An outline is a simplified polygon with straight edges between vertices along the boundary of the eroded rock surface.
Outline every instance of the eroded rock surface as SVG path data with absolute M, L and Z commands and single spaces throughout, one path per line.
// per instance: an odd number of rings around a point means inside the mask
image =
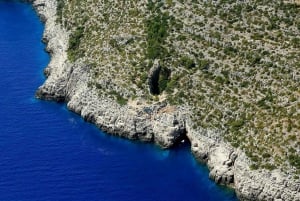
M 55 20 L 56 0 L 34 0 L 33 4 L 41 18 L 45 23 L 45 31 L 43 40 L 47 43 L 47 50 L 51 55 L 51 60 L 44 73 L 48 76 L 46 81 L 36 92 L 37 97 L 45 100 L 66 101 L 69 109 L 79 114 L 86 120 L 96 124 L 100 128 L 108 133 L 131 139 L 149 142 L 154 142 L 164 148 L 168 148 L 179 142 L 187 137 L 191 143 L 191 151 L 199 161 L 206 162 L 210 170 L 210 177 L 216 182 L 234 187 L 240 200 L 300 201 L 300 181 L 278 170 L 271 171 L 261 170 L 250 170 L 249 166 L 250 162 L 243 152 L 228 145 L 217 135 L 218 131 L 208 130 L 196 130 L 191 127 L 191 121 L 188 108 L 171 106 L 163 102 L 151 105 L 146 105 L 138 102 L 130 102 L 126 105 L 119 105 L 115 100 L 99 95 L 96 91 L 89 87 L 89 83 L 91 79 L 89 72 L 89 66 L 79 61 L 74 64 L 68 62 L 66 53 L 68 41 L 68 32 L 57 25 Z

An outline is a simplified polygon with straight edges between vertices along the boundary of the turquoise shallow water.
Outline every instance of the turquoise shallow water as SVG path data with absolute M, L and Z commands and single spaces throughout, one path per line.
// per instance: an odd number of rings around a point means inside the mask
M 133 142 L 108 135 L 100 131 L 92 125 L 85 122 L 78 116 L 68 111 L 64 104 L 36 100 L 34 96 L 35 90 L 44 82 L 43 69 L 49 61 L 49 56 L 43 51 L 44 45 L 40 42 L 43 30 L 43 26 L 34 12 L 30 5 L 7 0 L 0 0 L 0 89 L 1 93 L 0 104 L 0 201 L 54 201 L 58 200 L 75 201 L 121 201 L 126 200 L 185 201 L 233 201 L 237 200 L 233 192 L 227 189 L 218 186 L 208 179 L 208 172 L 206 167 L 198 164 L 191 155 L 187 145 L 172 150 L 164 151 L 153 145 Z

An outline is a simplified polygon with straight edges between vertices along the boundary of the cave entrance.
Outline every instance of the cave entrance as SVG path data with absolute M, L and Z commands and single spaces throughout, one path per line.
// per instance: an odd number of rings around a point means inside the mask
M 158 66 L 155 70 L 154 69 L 150 76 L 149 81 L 149 85 L 150 93 L 153 95 L 158 95 L 162 93 L 166 88 L 171 74 L 171 70 L 165 67 Z
M 161 68 L 162 67 L 158 67 L 157 69 L 153 71 L 152 75 L 150 76 L 149 83 L 150 93 L 153 95 L 158 95 L 160 94 L 159 85 L 159 80 Z

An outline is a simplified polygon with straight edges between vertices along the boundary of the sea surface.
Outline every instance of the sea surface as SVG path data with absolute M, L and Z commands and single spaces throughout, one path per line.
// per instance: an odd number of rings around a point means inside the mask
M 237 201 L 234 192 L 217 185 L 208 178 L 208 171 L 206 167 L 197 163 L 191 154 L 188 145 L 183 145 L 176 149 L 164 151 L 154 145 L 135 142 L 111 136 L 100 131 L 92 125 L 83 121 L 79 116 L 67 110 L 65 105 L 34 99 L 35 90 L 44 82 L 43 70 L 49 61 L 49 56 L 44 50 L 45 46 L 41 42 L 43 25 L 29 4 L 6 0 L 0 0 L 0 110 L 0 201 L 130 201 Z

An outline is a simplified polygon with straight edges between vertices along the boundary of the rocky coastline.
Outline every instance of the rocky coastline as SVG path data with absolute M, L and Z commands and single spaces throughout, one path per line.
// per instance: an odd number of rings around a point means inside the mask
M 227 144 L 217 135 L 215 130 L 196 130 L 192 128 L 191 120 L 188 108 L 170 106 L 163 102 L 153 105 L 144 105 L 138 102 L 134 102 L 121 107 L 117 102 L 102 95 L 100 99 L 98 93 L 87 85 L 91 78 L 89 74 L 89 67 L 82 62 L 69 63 L 67 58 L 68 38 L 68 32 L 56 23 L 56 0 L 30 0 L 41 19 L 45 24 L 45 28 L 43 40 L 47 45 L 46 50 L 51 54 L 51 61 L 44 71 L 47 78 L 46 82 L 36 91 L 36 97 L 41 99 L 65 102 L 70 110 L 80 115 L 87 121 L 92 122 L 107 133 L 130 139 L 148 142 L 153 142 L 163 148 L 170 148 L 185 139 L 190 141 L 191 145 L 191 151 L 198 160 L 207 164 L 210 171 L 210 176 L 216 183 L 233 187 L 241 201 L 300 201 L 300 180 L 293 177 L 276 169 L 272 171 L 262 170 L 250 170 L 249 166 L 250 161 L 242 151 Z

